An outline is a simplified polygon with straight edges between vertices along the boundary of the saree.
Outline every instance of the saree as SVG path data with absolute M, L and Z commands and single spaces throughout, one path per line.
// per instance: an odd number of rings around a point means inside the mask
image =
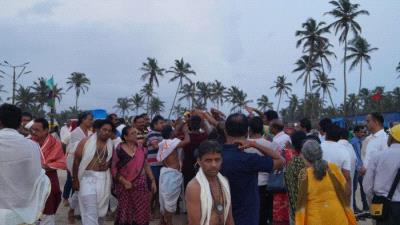
M 300 173 L 299 178 L 299 189 L 296 208 L 295 219 L 295 225 L 319 225 L 323 224 L 336 225 L 356 225 L 357 223 L 354 215 L 350 207 L 346 204 L 344 188 L 346 180 L 337 166 L 329 163 L 328 166 L 327 173 L 321 180 L 317 180 L 314 176 L 312 168 L 303 169 Z
M 119 144 L 113 153 L 111 169 L 114 180 L 114 189 L 113 191 L 118 200 L 118 204 L 115 217 L 115 224 L 120 225 L 132 225 L 130 224 L 144 225 L 148 224 L 150 220 L 150 208 L 149 195 L 150 193 L 147 186 L 147 178 L 143 171 L 145 162 L 145 151 L 142 147 L 138 147 L 134 155 L 132 157 L 124 151 Z M 132 188 L 126 189 L 117 179 L 120 175 L 132 183 Z

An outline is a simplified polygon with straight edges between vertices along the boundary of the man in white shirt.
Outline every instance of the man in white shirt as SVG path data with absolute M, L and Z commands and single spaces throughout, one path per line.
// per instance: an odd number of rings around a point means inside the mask
M 0 224 L 34 224 L 43 210 L 51 187 L 49 179 L 42 168 L 41 161 L 41 155 L 39 145 L 19 134 L 17 130 L 20 126 L 21 120 L 21 111 L 18 107 L 8 104 L 4 104 L 0 106 L 0 185 Z
M 371 159 L 369 164 L 363 182 L 364 190 L 370 202 L 374 195 L 383 196 L 387 197 L 390 189 L 395 179 L 397 173 L 400 168 L 400 125 L 396 125 L 390 129 L 390 136 L 388 142 L 390 146 L 385 151 L 381 151 L 377 154 Z M 392 225 L 399 224 L 400 218 L 400 184 L 397 184 L 390 203 L 390 210 L 389 215 L 387 219 L 383 221 L 377 221 L 376 225 Z
M 281 149 L 283 149 L 285 148 L 287 143 L 289 143 L 290 145 L 291 141 L 290 136 L 288 135 L 283 131 L 284 127 L 282 120 L 276 119 L 270 122 L 270 132 L 274 135 L 273 140 L 273 142 L 279 145 Z
M 259 224 L 267 224 L 267 219 L 272 217 L 272 198 L 271 193 L 267 193 L 268 173 L 260 172 L 258 175 L 258 184 L 260 200 L 260 220 Z M 268 148 L 275 149 L 279 150 L 280 146 L 267 140 L 263 136 L 263 121 L 261 117 L 256 116 L 249 120 L 249 140 L 255 141 L 257 143 Z M 248 148 L 244 151 L 248 153 L 254 153 L 263 156 L 263 154 L 258 150 L 254 148 Z
M 365 143 L 367 143 L 365 147 L 365 158 L 363 159 L 364 167 L 367 168 L 368 166 L 369 161 L 379 152 L 387 148 L 388 147 L 387 143 L 388 137 L 386 133 L 383 128 L 384 119 L 382 115 L 379 113 L 371 113 L 369 114 L 368 114 L 366 119 L 367 127 L 371 134 L 366 138 Z
M 324 142 L 326 138 L 326 132 L 327 128 L 331 126 L 332 124 L 332 120 L 329 118 L 324 118 L 320 120 L 318 125 L 319 129 L 319 138 L 321 142 Z
M 351 174 L 351 158 L 347 148 L 337 142 L 340 140 L 340 134 L 341 128 L 336 125 L 332 125 L 327 128 L 326 133 L 326 141 L 322 142 L 321 146 L 323 153 L 323 159 L 329 162 L 336 164 L 341 169 L 343 174 L 346 179 L 346 183 L 345 192 L 349 205 L 350 204 L 351 192 L 352 194 L 351 185 L 352 182 L 350 172 Z
M 71 130 L 72 132 L 71 125 L 71 121 L 69 118 L 66 123 L 61 127 L 60 132 L 60 137 L 62 144 L 67 145 L 69 144 L 69 142 L 71 135 Z
M 351 190 L 353 190 L 353 184 L 354 178 L 356 171 L 356 155 L 353 147 L 348 140 L 349 138 L 349 132 L 347 129 L 343 128 L 342 128 L 340 132 L 340 141 L 339 139 L 338 143 L 344 146 L 347 151 L 349 155 L 350 159 L 350 177 L 352 182 L 350 182 L 351 184 Z M 353 208 L 353 191 L 351 191 L 351 205 Z

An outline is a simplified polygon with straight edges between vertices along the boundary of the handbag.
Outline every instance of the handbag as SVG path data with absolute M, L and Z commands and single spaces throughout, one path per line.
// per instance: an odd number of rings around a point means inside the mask
M 266 186 L 267 191 L 274 192 L 287 192 L 284 175 L 284 168 L 279 170 L 274 170 L 273 172 L 269 174 L 268 179 L 267 188 Z M 286 149 L 282 149 L 282 153 L 281 154 L 286 161 L 285 153 Z
M 372 218 L 378 221 L 383 221 L 387 219 L 390 213 L 391 209 L 391 201 L 395 191 L 396 187 L 397 187 L 400 180 L 400 169 L 398 169 L 396 176 L 393 183 L 392 184 L 389 192 L 387 197 L 374 194 L 370 208 L 370 213 Z

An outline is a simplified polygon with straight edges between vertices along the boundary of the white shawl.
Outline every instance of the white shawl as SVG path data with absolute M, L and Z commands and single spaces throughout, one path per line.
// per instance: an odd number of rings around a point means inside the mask
M 211 216 L 211 212 L 213 207 L 213 201 L 210 188 L 209 183 L 201 167 L 196 175 L 196 178 L 200 185 L 201 212 L 201 216 L 200 225 L 209 225 Z M 230 206 L 231 208 L 231 200 L 230 189 L 229 185 L 228 180 L 219 173 L 218 174 L 218 178 L 221 184 L 223 193 L 224 195 L 225 203 L 224 214 L 224 224 L 225 224 L 228 217 Z
M 97 147 L 97 134 L 95 133 L 88 139 L 84 146 L 82 158 L 79 168 L 78 173 L 78 178 L 80 181 L 83 176 L 85 170 L 92 160 L 95 154 Z M 107 156 L 107 161 L 111 160 L 113 149 L 113 143 L 111 139 L 108 139 L 106 145 L 108 155 Z M 109 180 L 111 186 L 111 180 L 107 178 L 108 182 Z
M 39 145 L 19 134 L 16 130 L 4 128 L 0 130 L 0 208 L 0 224 L 33 224 L 40 216 L 51 189 L 51 185 L 49 180 L 41 166 L 41 157 Z
M 87 137 L 81 128 L 79 126 L 73 130 L 70 135 L 70 139 L 69 143 L 66 148 L 66 155 L 67 169 L 72 172 L 72 168 L 74 159 L 74 154 L 78 145 L 80 141 Z M 90 133 L 87 134 L 90 136 Z

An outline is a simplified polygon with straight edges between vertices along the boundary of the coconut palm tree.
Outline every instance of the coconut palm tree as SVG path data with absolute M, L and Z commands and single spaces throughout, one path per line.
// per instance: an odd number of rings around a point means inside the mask
M 173 113 L 176 117 L 177 118 L 181 117 L 187 110 L 187 108 L 185 107 L 183 107 L 179 104 L 178 104 L 174 107 L 173 112 Z
M 37 102 L 40 109 L 43 110 L 43 108 L 48 101 L 49 99 L 49 89 L 46 83 L 46 79 L 44 77 L 40 77 L 37 81 L 34 81 L 32 89 L 33 89 L 35 95 L 34 100 Z
M 328 71 L 331 71 L 331 64 L 329 60 L 329 57 L 334 57 L 335 59 L 337 58 L 335 53 L 329 50 L 331 49 L 328 49 L 334 46 L 328 42 L 317 42 L 315 53 L 315 57 L 320 60 L 321 69 L 324 74 L 325 72 L 324 62 L 327 67 Z
M 135 110 L 136 110 L 136 115 L 138 115 L 139 111 L 143 106 L 144 102 L 144 100 L 143 95 L 142 97 L 139 93 L 135 93 L 137 94 L 133 95 L 131 101 L 132 99 L 132 109 Z
M 296 111 L 298 110 L 300 101 L 296 94 L 291 94 L 288 101 L 287 102 L 289 103 L 288 108 L 288 112 L 290 120 L 292 120 L 296 119 Z
M 317 79 L 315 80 L 313 80 L 313 85 L 312 87 L 314 90 L 315 88 L 318 93 L 322 90 L 322 102 L 324 105 L 326 93 L 327 94 L 330 100 L 331 104 L 333 108 L 335 107 L 331 96 L 331 92 L 330 89 L 334 89 L 335 91 L 337 90 L 334 85 L 335 78 L 329 78 L 325 73 L 321 72 L 319 74 L 318 72 Z
M 274 81 L 274 85 L 270 88 L 272 89 L 276 89 L 275 96 L 279 96 L 277 110 L 279 113 L 280 104 L 282 96 L 283 95 L 289 96 L 288 95 L 290 91 L 291 93 L 292 89 L 291 90 L 292 83 L 288 82 L 286 82 L 286 76 L 282 75 L 283 76 L 278 76 L 276 81 Z
M 268 98 L 266 95 L 262 95 L 261 97 L 257 99 L 257 103 L 258 107 L 261 111 L 266 111 L 268 109 L 273 109 L 273 103 L 268 101 L 270 100 Z
M 220 81 L 216 80 L 212 83 L 211 88 L 211 100 L 217 105 L 217 109 L 219 109 L 220 106 L 222 106 L 226 98 L 225 99 L 225 94 L 226 88 Z
M 183 95 L 179 98 L 179 101 L 183 99 L 186 99 L 188 102 L 188 106 L 191 110 L 192 108 L 194 100 L 195 102 L 196 94 L 196 87 L 194 83 L 190 83 L 188 84 L 184 84 L 181 89 L 179 93 Z
M 140 91 L 140 93 L 143 97 L 147 98 L 146 105 L 146 113 L 148 114 L 150 109 L 149 106 L 150 108 L 150 103 L 152 98 L 154 97 L 155 93 L 153 87 L 148 83 L 147 85 L 146 83 Z
M 166 102 L 161 101 L 158 97 L 154 97 L 151 99 L 150 106 L 150 114 L 152 118 L 155 115 L 159 114 L 164 111 L 165 106 L 164 103 Z
M 144 72 L 141 76 L 141 78 L 143 81 L 147 81 L 149 85 L 153 88 L 154 82 L 156 83 L 157 87 L 159 86 L 159 82 L 158 77 L 162 77 L 164 74 L 165 69 L 159 67 L 155 58 L 152 58 L 148 57 L 146 62 L 143 63 L 141 68 L 139 69 Z
M 118 111 L 122 113 L 122 117 L 125 118 L 126 113 L 127 113 L 132 109 L 133 105 L 132 100 L 127 97 L 122 97 L 117 99 L 117 104 L 112 108 L 116 108 L 117 110 Z
M 343 105 L 346 105 L 347 92 L 346 61 L 347 54 L 348 36 L 350 31 L 352 31 L 354 35 L 358 35 L 362 30 L 360 25 L 356 22 L 355 18 L 360 15 L 369 15 L 369 12 L 365 10 L 358 10 L 360 5 L 358 4 L 353 4 L 348 0 L 338 0 L 334 1 L 330 1 L 330 4 L 334 7 L 331 11 L 324 13 L 333 16 L 336 20 L 327 27 L 335 29 L 335 35 L 337 35 L 340 31 L 341 33 L 339 37 L 339 42 L 344 44 L 344 53 L 343 62 L 344 66 L 343 70 L 344 84 L 344 100 Z M 344 106 L 344 115 L 347 116 L 346 108 Z
M 81 91 L 84 95 L 89 89 L 90 81 L 87 77 L 85 73 L 77 72 L 73 72 L 67 79 L 66 85 L 67 84 L 68 86 L 67 91 L 68 91 L 73 88 L 74 90 L 75 88 L 75 107 L 78 111 L 78 99 L 81 93 Z
M 370 53 L 374 51 L 378 50 L 378 48 L 371 48 L 370 44 L 368 43 L 366 39 L 365 39 L 360 36 L 358 36 L 352 40 L 349 44 L 348 50 L 350 54 L 346 56 L 345 60 L 348 61 L 352 61 L 350 66 L 349 69 L 350 71 L 354 69 L 357 65 L 360 65 L 359 69 L 360 69 L 359 87 L 358 92 L 359 93 L 361 89 L 362 85 L 362 75 L 363 61 L 367 64 L 369 69 L 371 69 L 370 61 L 371 57 L 369 54 Z
M 303 96 L 306 96 L 308 91 L 308 86 L 309 86 L 311 91 L 311 74 L 315 74 L 319 71 L 318 68 L 320 64 L 316 62 L 313 58 L 307 55 L 303 55 L 295 64 L 298 66 L 292 71 L 295 72 L 301 72 L 299 76 L 296 81 L 296 82 L 302 79 L 303 79 L 303 84 L 305 87 L 305 95 Z
M 212 88 L 212 84 L 210 83 L 202 82 L 198 81 L 197 83 L 196 81 L 197 95 L 199 99 L 202 99 L 203 104 L 207 109 L 207 103 L 208 101 L 211 97 Z
M 400 61 L 397 67 L 396 66 L 396 71 L 400 73 Z M 400 74 L 399 76 L 396 78 L 400 78 Z
M 33 92 L 32 91 L 31 87 L 24 87 L 20 85 L 16 92 L 15 101 L 16 105 L 21 108 L 22 111 L 30 111 L 35 105 L 35 101 L 32 100 L 35 99 L 35 93 Z
M 0 84 L 0 95 L 2 93 L 6 93 L 6 91 L 4 89 L 4 85 Z M 0 97 L 0 103 L 2 100 L 1 95 Z
M 233 106 L 231 109 L 232 112 L 236 111 L 240 111 L 249 103 L 253 101 L 247 99 L 247 94 L 245 93 L 237 87 L 233 86 L 229 88 L 227 92 L 227 98 L 231 103 Z
M 321 36 L 324 34 L 329 32 L 329 29 L 326 27 L 322 27 L 326 24 L 325 22 L 321 22 L 317 23 L 315 19 L 311 18 L 309 18 L 306 22 L 302 24 L 302 28 L 304 28 L 304 30 L 299 30 L 295 32 L 295 36 L 300 37 L 296 44 L 297 48 L 301 46 L 302 44 L 303 49 L 303 53 L 307 52 L 310 57 L 313 57 L 316 51 L 318 42 L 319 43 L 324 43 L 328 42 L 328 38 Z
M 170 112 L 168 118 L 170 118 L 173 109 L 175 105 L 176 98 L 180 89 L 182 86 L 184 81 L 189 82 L 187 83 L 192 83 L 191 78 L 190 80 L 189 75 L 196 75 L 195 71 L 191 69 L 191 65 L 188 63 L 184 62 L 183 58 L 179 59 L 181 60 L 175 60 L 175 66 L 171 67 L 170 70 L 166 71 L 168 73 L 173 73 L 173 77 L 170 79 L 170 83 L 176 80 L 179 80 L 178 86 L 176 92 Z
M 55 84 L 53 88 L 53 94 L 54 98 L 58 100 L 59 104 L 61 102 L 62 98 L 63 94 L 64 96 L 63 89 L 64 88 L 58 88 L 57 84 Z

